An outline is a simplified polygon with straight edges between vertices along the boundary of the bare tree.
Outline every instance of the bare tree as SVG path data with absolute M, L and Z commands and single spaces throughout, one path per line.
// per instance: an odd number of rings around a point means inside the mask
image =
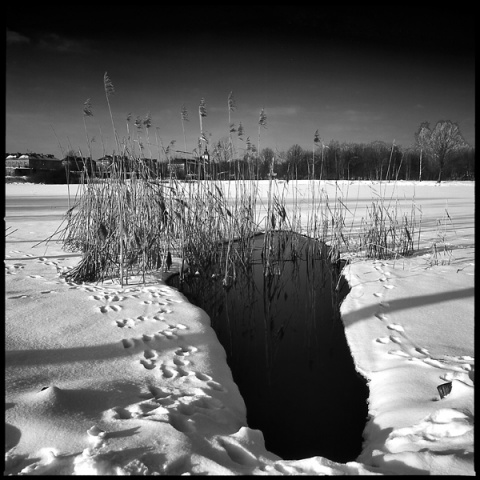
M 457 123 L 446 120 L 439 120 L 436 124 L 432 131 L 430 130 L 428 122 L 423 122 L 415 136 L 417 145 L 421 147 L 421 154 L 424 150 L 429 153 L 434 162 L 438 165 L 439 173 L 437 181 L 439 184 L 441 181 L 446 159 L 450 154 L 468 146 L 461 133 Z
M 422 179 L 422 169 L 423 155 L 429 151 L 429 140 L 431 133 L 429 122 L 424 121 L 426 122 L 422 122 L 419 128 L 415 134 L 415 147 L 419 150 L 420 154 L 419 161 L 419 181 L 423 180 Z

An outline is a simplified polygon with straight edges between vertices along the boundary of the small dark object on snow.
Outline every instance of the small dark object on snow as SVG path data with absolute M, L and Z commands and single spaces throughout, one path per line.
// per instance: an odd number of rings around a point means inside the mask
M 452 389 L 452 382 L 450 382 L 437 386 L 437 389 L 440 395 L 441 400 L 442 399 L 450 393 Z

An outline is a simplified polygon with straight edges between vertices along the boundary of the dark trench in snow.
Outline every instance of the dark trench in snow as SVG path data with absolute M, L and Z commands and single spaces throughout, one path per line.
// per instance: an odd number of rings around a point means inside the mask
M 267 449 L 285 459 L 300 459 L 315 456 L 320 456 L 342 463 L 355 460 L 362 450 L 362 433 L 367 420 L 368 387 L 366 381 L 356 370 L 346 339 L 338 307 L 350 288 L 339 272 L 339 268 L 325 260 L 326 246 L 297 234 L 275 237 L 274 250 L 281 253 L 270 259 L 268 274 L 266 274 L 263 250 L 264 236 L 257 236 L 252 260 L 246 268 L 236 268 L 236 278 L 230 288 L 224 288 L 222 280 L 209 272 L 188 276 L 180 284 L 178 275 L 170 278 L 169 284 L 178 288 L 194 303 L 206 311 L 219 340 L 226 350 L 228 363 L 235 381 L 246 404 L 248 427 L 263 431 Z

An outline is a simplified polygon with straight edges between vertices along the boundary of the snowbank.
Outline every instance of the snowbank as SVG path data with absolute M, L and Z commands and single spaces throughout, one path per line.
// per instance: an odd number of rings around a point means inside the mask
M 5 262 L 6 324 L 5 330 L 6 444 L 5 474 L 171 474 L 279 475 L 296 474 L 331 475 L 410 474 L 475 474 L 473 459 L 474 391 L 474 202 L 474 183 L 399 182 L 394 187 L 365 182 L 343 182 L 342 193 L 349 189 L 348 200 L 366 206 L 376 188 L 421 205 L 426 227 L 419 255 L 395 261 L 352 261 L 343 272 L 353 289 L 340 307 L 347 338 L 357 370 L 369 380 L 369 419 L 364 432 L 364 449 L 356 461 L 342 464 L 320 457 L 286 461 L 266 450 L 262 432 L 248 428 L 244 403 L 225 360 L 225 354 L 205 313 L 191 304 L 159 276 L 149 278 L 145 286 L 136 278 L 122 288 L 116 283 L 94 284 L 69 284 L 60 276 L 79 261 L 80 256 L 63 252 L 59 243 L 36 244 L 53 233 L 59 224 L 58 210 L 66 207 L 66 185 L 6 184 L 6 227 L 14 231 L 6 237 Z M 439 235 L 436 219 L 443 218 L 446 208 L 451 219 L 446 234 L 451 250 L 435 262 L 430 243 Z M 307 197 L 308 184 L 298 184 L 296 192 Z M 450 393 L 441 399 L 439 385 L 451 386 Z M 291 398 L 285 408 L 303 408 Z M 333 197 L 337 184 L 325 182 Z M 42 202 L 54 196 L 57 203 Z M 323 413 L 342 416 L 342 411 Z

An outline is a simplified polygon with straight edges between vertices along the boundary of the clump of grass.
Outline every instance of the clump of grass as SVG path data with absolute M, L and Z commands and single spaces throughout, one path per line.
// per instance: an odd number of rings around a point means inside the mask
M 72 281 L 103 281 L 108 278 L 119 278 L 122 285 L 132 274 L 144 277 L 151 269 L 170 268 L 172 253 L 182 258 L 180 279 L 189 272 L 202 274 L 206 272 L 221 276 L 227 288 L 235 278 L 237 265 L 247 265 L 252 257 L 253 241 L 256 235 L 264 232 L 263 258 L 266 276 L 274 273 L 272 266 L 281 251 L 281 244 L 274 244 L 273 233 L 290 232 L 306 235 L 328 245 L 327 254 L 332 263 L 338 264 L 342 255 L 362 252 L 368 258 L 383 259 L 413 254 L 415 240 L 420 234 L 420 225 L 415 216 L 416 210 L 413 199 L 410 214 L 403 213 L 398 203 L 380 192 L 372 202 L 358 229 L 354 228 L 356 209 L 347 208 L 344 194 L 336 183 L 335 198 L 330 200 L 323 186 L 321 169 L 319 180 L 315 178 L 314 157 L 309 188 L 310 199 L 300 199 L 296 173 L 289 185 L 274 178 L 274 157 L 271 162 L 266 204 L 262 201 L 258 178 L 253 174 L 253 161 L 245 172 L 235 169 L 233 181 L 225 184 L 212 178 L 184 183 L 173 177 L 162 178 L 157 166 L 153 169 L 142 157 L 143 146 L 139 137 L 132 141 L 129 134 L 123 145 L 119 140 L 110 104 L 110 97 L 116 92 L 107 74 L 104 78 L 105 94 L 118 153 L 106 178 L 101 179 L 84 172 L 80 193 L 66 215 L 67 226 L 61 233 L 66 251 L 80 251 L 83 255 L 81 262 L 65 276 Z M 207 147 L 202 121 L 207 114 L 203 97 L 199 106 L 200 137 Z M 151 161 L 152 156 L 148 130 L 152 126 L 149 113 L 143 123 Z M 266 115 L 262 108 L 259 121 L 258 148 L 260 148 L 260 131 L 266 124 Z M 229 95 L 229 123 L 234 99 Z M 305 202 L 309 211 L 302 216 L 301 205 Z M 182 107 L 182 124 L 186 119 L 186 107 Z M 293 198 L 287 198 L 288 188 L 293 188 Z M 169 150 L 161 147 L 169 163 Z M 234 151 L 230 134 L 229 151 Z M 282 241 L 282 235 L 275 235 L 276 242 Z M 293 240 L 291 252 L 296 255 L 295 244 Z M 320 142 L 317 131 L 313 144 Z M 141 152 L 136 154 L 135 141 Z M 197 158 L 204 152 L 200 147 Z M 228 184 L 228 194 L 223 188 Z M 352 223 L 346 223 L 349 215 Z
M 122 176 L 121 160 L 119 165 L 115 166 L 113 176 L 103 182 L 88 182 L 83 185 L 83 191 L 69 212 L 67 226 L 63 233 L 62 240 L 67 251 L 79 251 L 83 253 L 82 261 L 66 275 L 70 281 L 103 281 L 107 278 L 120 276 L 122 285 L 124 273 L 143 274 L 150 268 L 157 268 L 165 259 L 169 249 L 167 241 L 171 227 L 169 220 L 169 213 L 166 208 L 167 186 L 143 180 L 127 179 Z
M 361 243 L 364 247 L 367 258 L 380 259 L 387 259 L 399 256 L 405 257 L 412 254 L 414 246 L 413 237 L 415 225 L 410 221 L 406 215 L 398 215 L 397 203 L 393 209 L 386 209 L 380 202 L 372 202 L 371 208 L 367 208 L 367 218 L 363 220 L 362 225 L 363 229 Z
M 450 265 L 453 259 L 453 247 L 447 242 L 448 228 L 447 223 L 449 222 L 456 236 L 456 232 L 451 218 L 446 208 L 445 210 L 445 214 L 442 219 L 438 219 L 436 223 L 436 236 L 434 241 L 432 242 L 430 259 L 429 262 L 430 266 L 439 265 Z

